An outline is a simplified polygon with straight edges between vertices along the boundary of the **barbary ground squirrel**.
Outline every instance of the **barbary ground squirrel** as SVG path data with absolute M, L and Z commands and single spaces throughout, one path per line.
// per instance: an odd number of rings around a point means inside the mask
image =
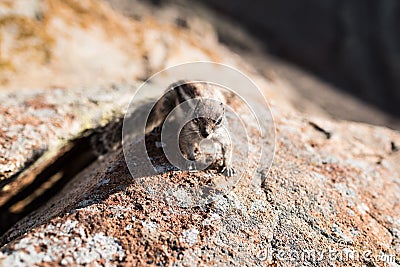
M 192 119 L 183 126 L 179 136 L 179 144 L 182 154 L 189 160 L 186 164 L 187 170 L 196 170 L 196 161 L 201 154 L 199 143 L 206 138 L 220 145 L 223 157 L 222 161 L 221 172 L 227 176 L 232 176 L 236 173 L 231 162 L 232 152 L 231 143 L 226 131 L 223 126 L 226 122 L 225 113 L 225 106 L 226 100 L 220 89 L 215 85 L 203 82 L 195 82 L 179 81 L 170 85 L 163 96 L 157 101 L 150 113 L 146 126 L 146 132 L 154 131 L 159 132 L 165 121 L 172 110 L 188 100 L 195 100 L 188 102 L 191 110 L 181 110 L 180 112 L 182 117 L 191 116 Z M 191 111 L 193 114 L 186 114 Z

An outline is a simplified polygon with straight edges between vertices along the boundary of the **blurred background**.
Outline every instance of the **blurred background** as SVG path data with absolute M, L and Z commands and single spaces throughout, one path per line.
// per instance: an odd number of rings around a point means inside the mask
M 396 116 L 400 116 L 400 2 L 395 0 L 384 0 L 380 1 L 366 0 L 328 0 L 324 1 L 312 0 L 295 1 L 291 0 L 215 1 L 205 0 L 213 8 L 237 21 L 262 42 L 264 50 L 309 70 L 320 78 L 334 85 L 338 89 L 348 92 L 377 107 Z
M 263 76 L 270 77 L 276 75 L 288 82 L 297 93 L 291 100 L 300 111 L 313 113 L 316 108 L 320 109 L 336 118 L 387 126 L 394 129 L 400 129 L 400 2 L 396 0 L 327 0 L 323 1 L 311 0 L 296 1 L 292 0 L 221 0 L 217 1 L 159 0 L 100 0 L 76 1 L 44 0 L 24 1 L 0 0 L 0 22 L 2 34 L 0 41 L 0 87 L 10 89 L 26 87 L 92 85 L 121 80 L 144 78 L 163 67 L 182 62 L 183 58 L 173 60 L 145 70 L 138 65 L 137 61 L 151 61 L 137 49 L 148 49 L 165 38 L 154 33 L 152 39 L 142 43 L 138 38 L 146 29 L 153 30 L 148 18 L 166 23 L 173 22 L 179 28 L 209 39 L 210 33 L 215 29 L 217 39 L 255 67 Z M 126 26 L 132 21 L 136 23 L 130 31 Z M 205 23 L 198 23 L 199 19 L 208 23 L 210 27 L 204 27 Z M 24 73 L 20 79 L 18 73 Z M 92 30 L 97 27 L 102 30 Z
M 241 47 L 244 53 L 252 53 L 255 66 L 263 66 L 263 61 L 268 61 L 268 54 L 279 58 L 276 69 L 284 76 L 291 81 L 303 96 L 322 106 L 336 117 L 384 125 L 399 129 L 400 101 L 400 2 L 395 0 L 376 1 L 372 0 L 329 0 L 325 1 L 311 0 L 296 1 L 292 0 L 221 0 L 217 1 L 205 0 L 204 2 L 219 15 L 227 17 L 232 24 L 237 24 L 259 42 L 258 50 L 246 47 L 246 40 L 241 40 Z M 222 40 L 234 47 L 235 42 L 230 42 L 228 37 L 221 33 Z M 163 5 L 166 1 L 153 1 L 154 4 Z M 356 98 L 355 101 L 341 101 L 346 98 Z M 334 97 L 330 92 L 332 91 L 338 92 Z

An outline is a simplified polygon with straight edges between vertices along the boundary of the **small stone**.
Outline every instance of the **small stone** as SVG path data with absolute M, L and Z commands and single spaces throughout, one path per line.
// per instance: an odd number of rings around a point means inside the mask
M 192 227 L 194 228 L 192 228 L 188 230 L 183 231 L 180 237 L 180 241 L 188 244 L 191 246 L 193 246 L 197 241 L 197 239 L 199 232 L 196 228 Z

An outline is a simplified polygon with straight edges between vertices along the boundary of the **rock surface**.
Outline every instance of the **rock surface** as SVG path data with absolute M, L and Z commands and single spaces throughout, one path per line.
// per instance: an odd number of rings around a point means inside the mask
M 123 115 L 132 94 L 137 89 L 135 85 L 120 85 L 102 87 L 66 89 L 64 88 L 21 90 L 14 93 L 0 92 L 0 98 L 4 100 L 0 110 L 0 221 L 0 233 L 4 233 L 12 224 L 38 206 L 40 201 L 34 199 L 40 196 L 47 198 L 52 197 L 45 191 L 58 183 L 61 188 L 66 180 L 70 179 L 83 167 L 91 162 L 106 149 L 111 149 L 111 147 L 96 149 L 97 139 L 86 137 L 101 130 L 102 126 Z
M 146 76 L 165 66 L 186 60 L 205 59 L 217 59 L 238 67 L 256 82 L 270 102 L 276 126 L 276 140 L 267 140 L 271 144 L 276 143 L 276 152 L 271 170 L 259 169 L 254 177 L 247 173 L 230 192 L 205 206 L 186 208 L 169 205 L 157 198 L 153 198 L 130 174 L 121 149 L 111 151 L 76 175 L 61 191 L 35 211 L 12 227 L 1 239 L 0 266 L 62 265 L 91 265 L 218 266 L 315 265 L 323 266 L 340 265 L 382 265 L 388 261 L 394 266 L 400 263 L 400 167 L 400 133 L 385 128 L 328 119 L 322 111 L 319 116 L 305 116 L 294 109 L 287 100 L 292 88 L 277 76 L 267 78 L 260 76 L 240 58 L 218 43 L 213 32 L 203 34 L 204 42 L 198 42 L 200 36 L 171 24 L 159 25 L 154 21 L 123 18 L 90 0 L 92 10 L 107 10 L 103 16 L 117 16 L 120 25 L 135 25 L 140 31 L 128 38 L 148 37 L 148 53 L 144 62 L 141 54 L 130 56 L 132 65 Z M 31 159 L 35 149 L 53 150 L 85 129 L 94 127 L 113 118 L 112 111 L 122 112 L 139 82 L 137 75 L 129 85 L 112 87 L 91 87 L 80 92 L 71 81 L 69 89 L 22 90 L 11 93 L 2 93 L 1 99 L 8 100 L 1 115 L 1 140 L 10 140 L 1 144 L 4 154 L 3 180 L 18 172 Z M 147 178 L 156 181 L 173 181 L 177 179 L 193 183 L 203 178 L 221 177 L 212 170 L 192 174 L 168 170 L 161 174 Z M 57 2 L 45 1 L 69 7 L 74 1 Z M 43 86 L 53 84 L 46 80 L 36 80 Z M 136 162 L 139 167 L 147 159 L 138 157 Z M 256 157 L 252 154 L 248 160 L 255 166 Z M 165 38 L 160 46 L 152 38 Z M 157 166 L 164 167 L 163 159 L 156 159 Z M 250 132 L 251 139 L 256 140 L 256 133 Z M 175 40 L 182 40 L 177 49 Z M 129 77 L 132 73 L 128 70 L 125 74 Z M 18 140 L 24 140 L 24 148 Z
M 49 263 L 53 264 L 76 263 L 123 264 L 168 266 L 173 263 L 177 266 L 215 265 L 260 266 L 270 263 L 329 266 L 333 263 L 341 265 L 377 264 L 382 265 L 399 257 L 400 248 L 399 229 L 399 153 L 391 150 L 391 143 L 400 144 L 400 134 L 385 129 L 345 122 L 331 122 L 315 118 L 309 119 L 274 109 L 278 135 L 275 159 L 269 175 L 260 173 L 265 182 L 253 184 L 250 177 L 244 177 L 229 194 L 202 208 L 181 208 L 168 206 L 163 202 L 153 198 L 130 176 L 121 150 L 107 155 L 104 161 L 97 162 L 81 173 L 54 199 L 15 226 L 2 240 L 11 242 L 2 249 L 2 264 L 20 262 L 21 266 Z M 170 171 L 154 179 L 167 179 L 179 174 Z M 330 137 L 315 128 L 315 124 L 330 133 Z M 269 257 L 263 258 L 266 251 L 272 252 Z M 186 176 L 187 181 L 193 181 L 193 176 Z M 137 159 L 137 165 L 141 165 L 141 159 Z M 333 256 L 329 257 L 328 251 L 332 251 Z M 308 251 L 304 259 L 300 256 Z
M 127 85 L 118 86 L 68 89 L 62 88 L 56 88 L 45 90 L 26 90 L 15 93 L 0 92 L 0 97 L 5 100 L 0 108 L 0 131 L 1 135 L 0 152 L 0 181 L 3 183 L 23 170 L 27 166 L 45 153 L 63 145 L 68 141 L 82 134 L 85 130 L 95 128 L 100 125 L 106 123 L 114 117 L 123 114 L 135 87 Z

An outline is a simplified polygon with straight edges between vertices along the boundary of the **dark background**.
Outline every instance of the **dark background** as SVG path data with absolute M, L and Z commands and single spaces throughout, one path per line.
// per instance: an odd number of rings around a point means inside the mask
M 379 108 L 395 116 L 400 118 L 400 1 L 396 0 L 280 0 L 254 0 L 250 1 L 238 0 L 204 0 L 207 4 L 220 12 L 229 16 L 243 25 L 253 34 L 263 42 L 265 48 L 271 53 L 289 60 L 311 71 L 340 89 L 346 91 Z

